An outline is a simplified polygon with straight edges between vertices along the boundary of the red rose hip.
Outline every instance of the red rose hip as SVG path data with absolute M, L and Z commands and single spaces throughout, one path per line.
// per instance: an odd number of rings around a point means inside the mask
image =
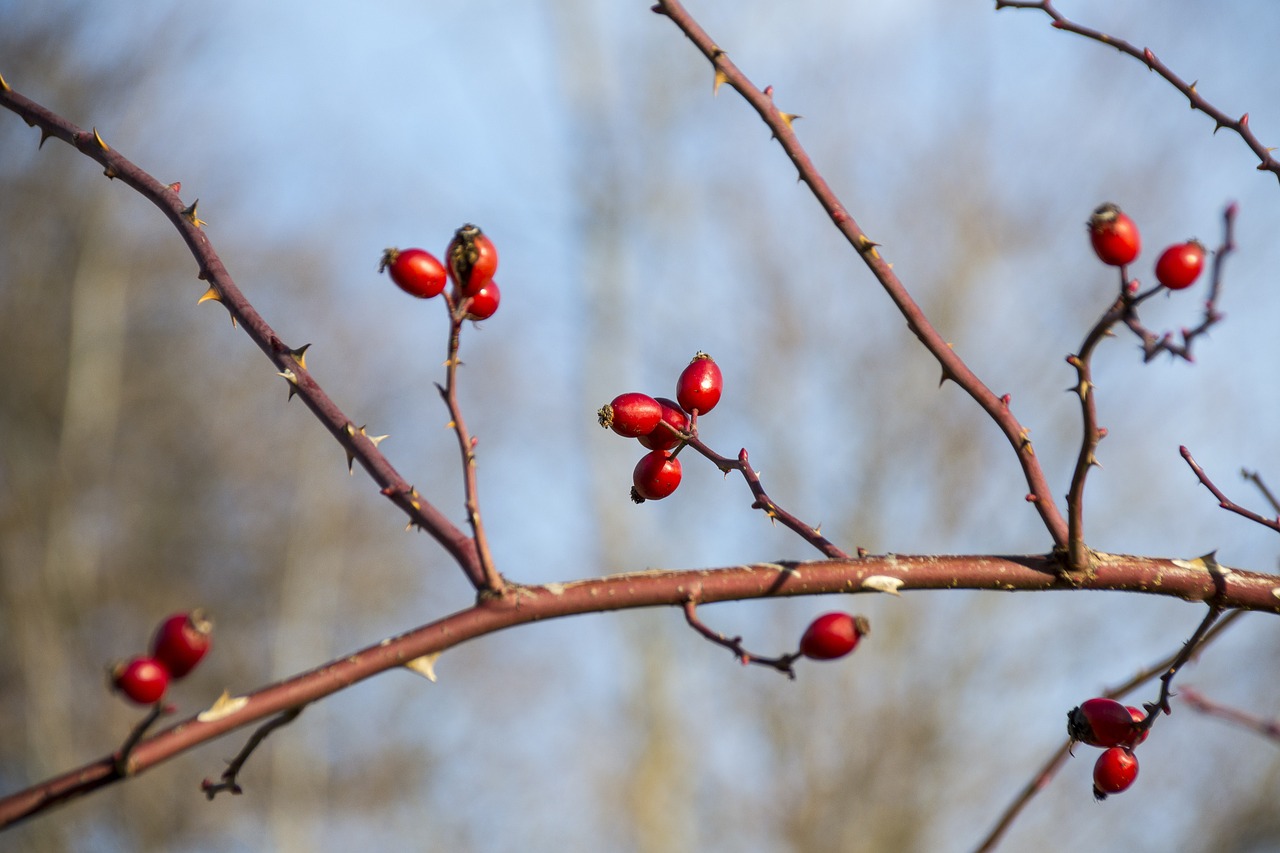
M 1072 740 L 1099 747 L 1133 746 L 1138 740 L 1134 713 L 1129 708 L 1114 700 L 1100 697 L 1087 700 L 1068 713 L 1067 731 Z
M 173 614 L 161 623 L 154 636 L 151 647 L 153 658 L 167 669 L 172 678 L 179 679 L 191 672 L 209 650 L 211 643 L 212 622 L 204 616 L 203 611 L 197 609 L 187 613 Z
M 1114 204 L 1108 202 L 1095 209 L 1087 224 L 1091 243 L 1096 254 L 1106 264 L 1116 266 L 1124 266 L 1132 262 L 1140 252 L 1141 244 L 1139 231 L 1134 221 Z
M 1128 789 L 1137 777 L 1139 768 L 1136 756 L 1126 748 L 1113 747 L 1104 751 L 1096 761 L 1093 774 L 1093 789 L 1095 798 L 1100 801 L 1105 799 L 1108 795 L 1118 793 Z
M 679 406 L 687 412 L 697 410 L 698 414 L 705 414 L 715 407 L 721 396 L 723 382 L 721 370 L 711 357 L 705 353 L 699 351 L 682 372 L 677 382 L 677 399 Z
M 682 475 L 680 461 L 676 458 L 672 458 L 667 451 L 655 450 L 642 457 L 633 471 L 633 487 L 631 491 L 632 500 L 637 503 L 642 503 L 647 500 L 660 500 L 672 494 L 679 485 Z
M 466 317 L 474 321 L 483 320 L 492 316 L 498 308 L 500 300 L 500 293 L 497 283 L 488 279 L 482 286 L 467 295 L 471 300 Z
M 681 441 L 679 434 L 688 430 L 689 418 L 676 402 L 667 398 L 659 397 L 655 399 L 662 408 L 661 421 L 651 432 L 639 437 L 640 444 L 650 450 L 669 450 L 675 448 Z M 662 424 L 669 424 L 674 430 Z
M 447 275 L 444 267 L 439 260 L 425 250 L 413 248 L 403 250 L 388 248 L 384 253 L 379 266 L 379 272 L 388 271 L 394 283 L 407 293 L 420 298 L 431 298 L 441 294 L 447 281 Z
M 155 704 L 165 695 L 170 678 L 170 674 L 164 666 L 153 658 L 139 656 L 115 667 L 112 673 L 112 685 L 119 692 L 135 703 L 143 705 Z
M 598 410 L 599 423 L 603 427 L 610 428 L 619 435 L 630 438 L 637 438 L 653 431 L 662 419 L 663 407 L 658 401 L 647 395 L 634 392 L 629 392 L 616 396 L 611 403 Z
M 492 241 L 474 224 L 464 224 L 455 234 L 446 251 L 449 276 L 458 285 L 463 296 L 472 296 L 494 277 L 498 264 L 498 253 Z
M 869 633 L 869 625 L 864 617 L 851 615 L 841 612 L 830 612 L 817 617 L 807 628 L 800 641 L 800 653 L 806 657 L 816 660 L 831 660 L 845 656 L 854 650 L 863 636 Z
M 1155 266 L 1155 275 L 1160 284 L 1171 290 L 1180 290 L 1191 286 L 1199 276 L 1203 268 L 1206 251 L 1204 246 L 1195 239 L 1171 246 L 1162 253 Z

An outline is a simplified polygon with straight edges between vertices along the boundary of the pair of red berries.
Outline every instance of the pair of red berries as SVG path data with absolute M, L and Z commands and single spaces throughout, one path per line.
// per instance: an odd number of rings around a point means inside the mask
M 665 498 L 674 492 L 682 478 L 681 466 L 676 454 L 691 423 L 690 416 L 705 414 L 716 406 L 721 396 L 723 380 L 720 368 L 708 354 L 699 351 L 676 380 L 676 400 L 631 392 L 621 394 L 598 411 L 599 424 L 625 437 L 634 438 L 651 451 L 640 460 L 633 471 L 632 500 L 637 503 Z
M 445 251 L 446 265 L 429 252 L 419 248 L 401 249 L 387 248 L 380 261 L 379 272 L 386 271 L 401 289 L 419 298 L 430 299 L 442 293 L 448 280 L 455 284 L 454 301 L 469 300 L 466 317 L 472 320 L 485 320 L 497 311 L 501 293 L 493 278 L 498 265 L 498 253 L 492 241 L 475 225 L 466 224 L 458 229 Z
M 1141 246 L 1140 232 L 1132 219 L 1114 204 L 1106 202 L 1094 211 L 1087 225 L 1092 245 L 1096 254 L 1103 263 L 1114 266 L 1126 266 L 1138 257 Z M 1156 262 L 1155 275 L 1160 284 L 1170 290 L 1185 289 L 1194 283 L 1202 271 L 1206 254 L 1205 246 L 1193 239 L 1167 247 Z
M 158 702 L 163 698 L 170 681 L 179 679 L 190 673 L 210 649 L 212 622 L 198 609 L 190 612 L 173 614 L 160 624 L 154 635 L 149 656 L 137 656 L 113 668 L 111 678 L 113 687 L 135 703 L 146 705 Z
M 1150 730 L 1139 728 L 1146 716 L 1143 710 L 1133 706 L 1125 706 L 1114 700 L 1100 697 L 1088 700 L 1068 713 L 1067 729 L 1071 740 L 1105 749 L 1094 765 L 1093 786 L 1095 798 L 1102 801 L 1107 795 L 1122 792 L 1130 787 L 1138 774 L 1138 763 L 1133 750 L 1147 738 Z
M 802 636 L 799 649 L 801 655 L 816 660 L 833 660 L 844 656 L 852 652 L 860 642 L 861 638 L 869 633 L 869 623 L 864 616 L 854 616 L 841 612 L 830 612 L 817 617 L 808 627 Z

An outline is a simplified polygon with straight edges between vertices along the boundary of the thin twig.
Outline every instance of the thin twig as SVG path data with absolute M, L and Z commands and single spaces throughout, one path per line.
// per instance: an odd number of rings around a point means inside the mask
M 115 770 L 122 777 L 130 775 L 132 770 L 129 760 L 134 748 L 141 740 L 147 731 L 163 714 L 170 713 L 174 710 L 172 706 L 167 706 L 162 700 L 153 705 L 146 716 L 135 725 L 117 753 L 115 759 Z
M 1179 452 L 1202 484 L 1218 499 L 1220 507 L 1237 514 L 1270 529 L 1280 532 L 1280 518 L 1266 518 L 1233 502 L 1213 482 L 1195 460 L 1186 446 L 1180 446 Z M 1267 493 L 1269 500 L 1271 495 Z
M 220 781 L 216 782 L 206 779 L 202 780 L 201 789 L 209 800 L 213 800 L 217 794 L 225 791 L 235 795 L 242 794 L 242 789 L 236 780 L 239 773 L 250 756 L 263 741 L 274 731 L 294 721 L 302 711 L 303 705 L 287 710 L 256 729 L 240 752 L 228 764 L 228 768 L 221 776 Z
M 1037 9 L 1050 16 L 1054 28 L 1073 33 L 1113 48 L 1138 60 L 1171 84 L 1189 100 L 1191 108 L 1204 113 L 1215 121 L 1214 133 L 1225 127 L 1238 134 L 1259 159 L 1258 171 L 1270 171 L 1280 180 L 1280 161 L 1271 154 L 1275 149 L 1264 145 L 1250 129 L 1248 112 L 1237 118 L 1228 115 L 1201 96 L 1197 89 L 1197 81 L 1187 83 L 1156 57 L 1150 48 L 1138 48 L 1127 41 L 1071 21 L 1059 12 L 1050 0 L 996 0 L 995 9 Z
M 1183 704 L 1200 713 L 1225 719 L 1237 725 L 1255 732 L 1273 741 L 1280 741 L 1280 719 L 1274 718 L 1268 719 L 1236 709 L 1208 699 L 1197 691 L 1189 687 L 1182 687 L 1179 696 Z
M 910 330 L 941 365 L 943 380 L 953 380 L 991 417 L 1013 448 L 1029 488 L 1028 501 L 1033 503 L 1056 547 L 1067 547 L 1068 526 L 1052 496 L 1053 492 L 1034 453 L 1028 430 L 1012 415 L 1007 396 L 1000 397 L 986 386 L 935 328 L 897 276 L 888 260 L 878 250 L 879 244 L 870 238 L 840 201 L 799 142 L 792 126 L 796 116 L 779 110 L 774 103 L 772 86 L 759 90 L 677 0 L 661 0 L 652 10 L 668 17 L 706 57 L 713 67 L 715 89 L 727 83 L 759 114 L 837 229 L 844 235 L 908 323 Z
M 714 463 L 724 473 L 739 471 L 748 485 L 754 498 L 752 508 L 762 510 L 771 521 L 778 522 L 799 535 L 827 557 L 834 559 L 849 559 L 849 555 L 821 534 L 820 527 L 809 525 L 781 507 L 765 492 L 757 472 L 750 466 L 746 449 L 741 449 L 736 460 L 726 457 L 712 450 L 694 435 L 687 435 L 684 443 Z
M 754 664 L 765 666 L 786 674 L 792 681 L 797 677 L 792 664 L 802 655 L 798 652 L 772 658 L 758 655 L 747 651 L 743 645 L 741 636 L 730 638 L 713 630 L 700 620 L 696 613 L 697 601 L 691 596 L 683 605 L 684 614 L 689 625 L 707 639 L 730 650 L 743 665 Z
M 450 317 L 450 331 L 446 364 L 446 382 L 444 386 L 437 386 L 450 412 L 451 426 L 457 437 L 462 460 L 465 499 L 464 503 L 478 558 L 480 576 L 473 579 L 481 593 L 492 596 L 501 596 L 506 590 L 505 581 L 494 565 L 480 511 L 475 449 L 478 441 L 468 433 L 457 395 L 457 369 L 461 362 L 459 357 L 461 329 L 466 320 L 470 299 L 459 294 L 444 293 Z

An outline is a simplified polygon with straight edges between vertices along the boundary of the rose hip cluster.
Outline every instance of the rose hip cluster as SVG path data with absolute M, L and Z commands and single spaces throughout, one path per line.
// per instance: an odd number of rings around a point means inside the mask
M 650 452 L 641 459 L 633 471 L 632 500 L 637 503 L 665 498 L 674 492 L 682 479 L 681 465 L 676 457 L 696 417 L 707 413 L 718 404 L 723 384 L 721 369 L 709 355 L 699 351 L 677 379 L 675 400 L 632 392 L 621 394 L 598 411 L 599 423 L 624 437 L 635 438 Z
M 112 687 L 134 702 L 143 705 L 156 704 L 165 695 L 170 681 L 179 679 L 190 673 L 210 649 L 212 622 L 198 609 L 172 615 L 160 624 L 154 635 L 149 656 L 140 655 L 114 667 L 111 674 Z
M 389 248 L 384 251 L 379 267 L 380 272 L 388 272 L 394 283 L 406 292 L 418 298 L 428 299 L 441 295 L 448 280 L 453 282 L 452 302 L 460 307 L 465 303 L 465 319 L 482 320 L 491 317 L 497 310 L 500 299 L 499 288 L 493 278 L 498 265 L 498 253 L 492 241 L 476 225 L 466 224 L 458 229 L 445 251 L 445 264 L 425 250 L 418 248 L 403 249 Z
M 1110 794 L 1122 792 L 1130 787 L 1138 774 L 1138 763 L 1133 750 L 1148 737 L 1149 730 L 1139 727 L 1146 717 L 1143 710 L 1133 706 L 1126 706 L 1109 698 L 1092 698 L 1068 712 L 1067 730 L 1070 740 L 1105 749 L 1095 764 L 1093 776 L 1095 799 L 1102 800 Z
M 1141 242 L 1139 230 L 1131 218 L 1113 203 L 1105 203 L 1095 210 L 1087 224 L 1089 235 L 1094 251 L 1103 263 L 1113 266 L 1123 267 L 1133 262 L 1140 252 Z M 1170 290 L 1181 290 L 1191 286 L 1198 278 L 1203 268 L 1206 252 L 1205 246 L 1196 239 L 1168 246 L 1155 263 L 1155 276 L 1160 285 Z

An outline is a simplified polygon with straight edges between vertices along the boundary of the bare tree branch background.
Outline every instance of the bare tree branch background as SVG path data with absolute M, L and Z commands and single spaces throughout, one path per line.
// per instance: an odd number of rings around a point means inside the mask
M 999 435 L 932 364 L 804 193 L 756 117 L 725 93 L 713 101 L 708 67 L 661 18 L 583 3 L 455 8 L 282 16 L 233 8 L 111 27 L 92 6 L 5 14 L 0 73 L 190 192 L 237 278 L 324 375 L 328 389 L 379 434 L 421 492 L 463 521 L 453 445 L 434 389 L 445 322 L 438 311 L 412 311 L 373 269 L 384 245 L 443 242 L 461 220 L 479 220 L 503 247 L 504 310 L 468 341 L 463 405 L 479 445 L 486 519 L 499 568 L 525 583 L 562 578 L 568 565 L 620 570 L 808 556 L 806 546 L 744 508 L 741 484 L 699 465 L 673 500 L 637 509 L 626 500 L 629 449 L 602 438 L 590 413 L 625 385 L 661 393 L 696 348 L 714 352 L 731 390 L 702 433 L 714 447 L 746 445 L 774 495 L 849 551 L 1038 552 L 1047 544 Z M 445 850 L 491 849 L 516 836 L 533 848 L 730 849 L 942 849 L 955 836 L 978 839 L 1060 732 L 1063 711 L 1184 641 L 1200 617 L 1184 605 L 1131 596 L 932 594 L 871 601 L 875 640 L 846 665 L 802 666 L 797 684 L 737 666 L 687 628 L 678 610 L 582 619 L 505 634 L 455 650 L 439 662 L 440 684 L 388 675 L 314 708 L 265 744 L 241 777 L 249 795 L 205 804 L 197 786 L 240 747 L 230 739 L 8 836 L 27 849 L 171 849 L 239 837 L 322 850 L 352 837 Z M 347 478 L 341 453 L 213 305 L 200 306 L 192 264 L 143 203 L 73 153 L 11 119 L 0 122 L 0 216 L 11 239 L 0 245 L 0 435 L 0 640 L 14 653 L 0 658 L 0 777 L 5 791 L 111 748 L 135 717 L 98 687 L 101 667 L 141 645 L 156 617 L 196 602 L 216 611 L 215 655 L 175 696 L 188 711 L 451 610 L 471 592 L 433 542 L 408 534 L 365 478 Z M 1197 350 L 1198 365 L 1142 364 L 1130 343 L 1103 344 L 1095 363 L 1105 468 L 1089 478 L 1089 544 L 1104 550 L 1190 557 L 1218 548 L 1222 563 L 1272 569 L 1275 547 L 1267 532 L 1219 510 L 1176 455 L 1185 443 L 1208 471 L 1273 470 L 1279 455 L 1268 393 L 1276 299 L 1276 188 L 1160 81 L 1121 55 L 1055 33 L 1035 16 L 922 2 L 855 18 L 818 6 L 695 9 L 702 22 L 798 122 L 797 133 L 947 337 L 995 391 L 1010 393 L 1051 479 L 1064 494 L 1079 437 L 1065 356 L 1113 295 L 1114 282 L 1089 254 L 1081 223 L 1099 200 L 1119 200 L 1145 230 L 1144 277 L 1161 245 L 1196 234 L 1212 242 L 1223 201 L 1242 206 L 1225 321 Z M 1276 796 L 1276 761 L 1242 735 L 1185 713 L 1168 719 L 1144 749 L 1143 784 L 1101 809 L 1088 802 L 1088 762 L 1071 764 L 1010 832 L 1009 842 L 1208 845 Z M 1077 4 L 1070 16 L 1145 43 L 1266 139 L 1277 138 L 1267 54 L 1280 28 L 1263 16 L 1186 4 Z M 1276 708 L 1271 620 L 1242 623 L 1192 670 L 1198 687 L 1235 707 Z M 815 599 L 707 607 L 699 613 L 757 648 L 789 648 L 809 617 L 840 602 Z M 1200 306 L 1168 299 L 1167 327 L 1192 322 Z M 1205 784 L 1224 794 L 1212 815 L 1195 809 Z M 1232 756 L 1229 775 L 1205 754 Z

